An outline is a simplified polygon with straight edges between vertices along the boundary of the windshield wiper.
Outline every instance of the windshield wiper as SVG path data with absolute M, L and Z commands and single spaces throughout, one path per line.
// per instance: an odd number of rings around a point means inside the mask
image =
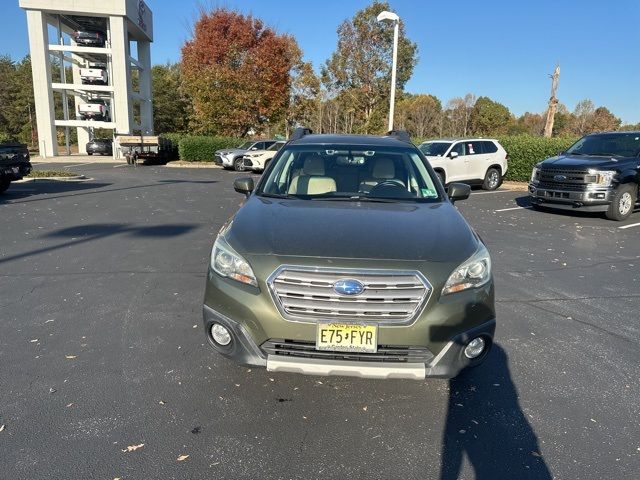
M 289 194 L 275 194 L 262 192 L 258 195 L 260 196 L 269 198 L 286 199 L 292 199 L 299 198 L 299 197 Z
M 357 195 L 352 196 L 314 196 L 309 199 L 314 200 L 319 200 L 342 201 L 372 202 L 385 203 L 395 203 L 403 201 L 404 199 L 385 198 L 379 197 L 373 197 Z

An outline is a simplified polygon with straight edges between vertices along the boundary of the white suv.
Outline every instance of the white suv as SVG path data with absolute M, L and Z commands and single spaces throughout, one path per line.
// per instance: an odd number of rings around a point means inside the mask
M 484 190 L 495 190 L 501 185 L 508 168 L 508 154 L 496 139 L 465 139 L 463 140 L 435 140 L 422 143 L 419 148 L 440 178 L 443 185 L 453 182 L 463 182 L 471 184 L 481 184 Z

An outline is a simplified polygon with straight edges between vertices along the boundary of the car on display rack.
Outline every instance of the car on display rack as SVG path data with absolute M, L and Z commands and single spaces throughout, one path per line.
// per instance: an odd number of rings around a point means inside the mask
M 113 155 L 113 143 L 112 139 L 106 138 L 95 138 L 86 144 L 86 149 L 87 155 L 99 154 L 102 155 Z
M 86 68 L 79 69 L 79 73 L 81 80 L 82 84 L 87 84 L 108 85 L 108 76 L 106 64 L 102 63 L 90 62 Z
M 374 378 L 396 378 L 455 377 L 465 368 L 481 364 L 491 347 L 496 323 L 491 259 L 485 245 L 453 204 L 470 196 L 470 185 L 450 182 L 446 192 L 431 166 L 405 132 L 391 132 L 385 137 L 358 135 L 313 135 L 309 129 L 298 129 L 275 156 L 255 186 L 252 176 L 235 179 L 234 190 L 247 196 L 243 205 L 223 226 L 213 244 L 206 283 L 203 316 L 206 337 L 214 350 L 242 364 L 264 366 L 270 371 L 325 375 L 347 375 Z
M 268 165 L 271 160 L 286 142 L 284 141 L 277 141 L 265 150 L 261 150 L 255 151 L 245 154 L 243 158 L 245 169 L 254 171 L 255 172 L 262 172 Z
M 80 120 L 95 120 L 109 122 L 111 117 L 109 104 L 106 100 L 100 99 L 90 99 L 83 103 L 77 104 L 77 115 Z
M 538 163 L 532 171 L 529 188 L 532 207 L 594 212 L 604 212 L 607 218 L 620 221 L 627 219 L 637 206 L 640 181 L 640 131 L 632 132 L 615 132 L 591 134 L 583 137 L 564 152 Z
M 230 149 L 222 149 L 214 152 L 214 163 L 226 169 L 230 169 L 232 168 L 237 171 L 244 171 L 245 168 L 243 156 L 249 152 L 263 150 L 267 149 L 277 141 L 275 140 L 259 140 L 257 141 L 248 141 L 236 148 Z
M 31 172 L 32 168 L 30 161 L 30 155 L 27 146 L 23 144 L 11 142 L 2 142 L 0 145 L 0 193 L 5 192 L 9 187 L 12 181 L 20 180 Z
M 433 140 L 422 143 L 419 148 L 429 161 L 444 186 L 451 182 L 462 182 L 481 185 L 484 190 L 495 190 L 501 185 L 506 175 L 508 167 L 508 154 L 496 139 L 471 138 L 470 139 L 446 140 Z
M 81 46 L 100 47 L 104 47 L 106 39 L 104 32 L 94 31 L 88 31 L 78 30 L 73 33 L 73 38 L 77 45 Z

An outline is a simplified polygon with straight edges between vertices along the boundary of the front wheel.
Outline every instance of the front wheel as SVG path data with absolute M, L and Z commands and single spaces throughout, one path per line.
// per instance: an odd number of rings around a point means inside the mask
M 234 170 L 242 172 L 246 170 L 245 169 L 244 161 L 242 157 L 235 159 L 234 162 Z
M 637 186 L 634 184 L 625 184 L 618 186 L 613 195 L 612 200 L 606 213 L 606 217 L 611 220 L 620 221 L 626 220 L 632 214 L 637 198 Z
M 491 191 L 496 190 L 500 186 L 501 182 L 501 176 L 499 171 L 495 168 L 489 168 L 486 173 L 482 186 L 483 189 Z
M 10 180 L 6 178 L 2 178 L 1 180 L 0 178 L 0 193 L 2 193 L 6 191 L 9 187 L 11 182 Z
M 87 152 L 87 155 L 90 156 L 94 153 L 92 152 Z

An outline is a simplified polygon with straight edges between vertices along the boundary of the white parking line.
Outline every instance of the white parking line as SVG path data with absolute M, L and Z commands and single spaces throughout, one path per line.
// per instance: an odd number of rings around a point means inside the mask
M 520 207 L 516 207 L 501 209 L 496 210 L 493 212 L 502 212 L 515 210 L 522 209 L 529 209 L 533 208 L 530 206 L 522 207 L 518 206 Z
M 635 224 L 624 225 L 626 226 L 617 227 L 620 229 L 626 229 L 634 227 L 640 226 L 640 223 L 633 223 Z
M 63 168 L 69 168 L 73 167 L 84 166 L 94 164 L 91 162 L 87 163 L 83 163 L 79 164 L 67 165 L 63 166 Z
M 494 190 L 496 191 L 478 192 L 472 192 L 472 196 L 479 195 L 488 194 L 492 194 L 503 193 L 512 192 L 512 190 Z

